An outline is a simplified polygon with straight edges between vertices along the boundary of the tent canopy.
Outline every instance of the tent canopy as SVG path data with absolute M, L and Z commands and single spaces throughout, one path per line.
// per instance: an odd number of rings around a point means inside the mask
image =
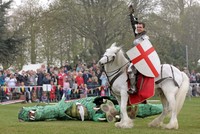
M 20 73 L 21 75 L 22 71 L 31 71 L 29 70 L 37 71 L 37 69 L 41 68 L 42 65 L 45 65 L 40 63 L 38 64 L 32 64 L 24 65 L 22 69 L 19 73 Z

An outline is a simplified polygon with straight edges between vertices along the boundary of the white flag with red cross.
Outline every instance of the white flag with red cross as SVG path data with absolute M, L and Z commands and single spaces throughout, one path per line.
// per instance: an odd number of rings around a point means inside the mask
M 148 39 L 146 39 L 144 40 L 128 51 L 126 53 L 137 70 L 142 74 L 149 77 L 158 77 L 159 74 L 161 69 L 161 65 L 159 57 L 157 53 L 151 43 Z

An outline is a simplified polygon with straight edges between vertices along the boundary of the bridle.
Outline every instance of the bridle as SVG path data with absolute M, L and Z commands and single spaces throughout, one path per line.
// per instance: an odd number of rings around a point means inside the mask
M 111 60 L 109 60 L 109 56 L 105 55 L 103 56 L 106 57 L 107 61 L 107 62 L 102 65 L 110 63 L 114 61 L 117 53 L 116 53 L 114 57 L 113 55 Z
M 107 76 L 110 87 L 111 88 L 114 82 L 123 72 L 122 68 L 131 62 L 129 62 L 129 61 L 125 63 L 125 64 L 118 68 L 112 71 L 108 72 L 106 71 L 104 65 L 110 63 L 111 63 L 115 60 L 115 56 L 116 57 L 118 52 L 116 52 L 114 57 L 113 55 L 111 60 L 109 60 L 109 56 L 105 55 L 104 56 L 106 57 L 107 61 L 106 63 L 101 64 L 104 72 L 105 72 L 106 76 Z M 110 79 L 112 76 L 113 78 L 110 80 Z M 109 75 L 110 74 L 112 75 Z

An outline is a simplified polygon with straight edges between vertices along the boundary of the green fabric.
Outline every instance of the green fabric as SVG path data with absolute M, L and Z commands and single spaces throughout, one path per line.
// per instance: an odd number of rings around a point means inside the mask
M 100 110 L 96 111 L 92 108 L 96 107 L 96 103 L 95 105 L 93 102 L 96 97 L 86 97 L 88 98 L 84 98 L 77 100 L 66 102 L 65 103 L 65 98 L 61 98 L 63 99 L 58 103 L 54 105 L 37 106 L 29 107 L 24 107 L 19 111 L 18 115 L 18 119 L 25 121 L 34 121 L 53 120 L 53 119 L 60 120 L 79 120 L 81 119 L 76 107 L 76 102 L 77 102 L 81 103 L 84 107 L 84 113 L 85 111 L 84 119 L 87 120 L 100 121 L 97 119 L 102 118 L 106 118 L 106 114 L 102 111 Z M 138 107 L 139 107 L 138 110 L 137 117 L 142 117 L 142 118 L 153 115 L 160 114 L 162 111 L 162 105 L 160 104 L 139 104 Z M 31 110 L 36 112 L 35 113 L 34 116 L 35 118 L 31 120 L 29 115 Z M 116 110 L 119 111 L 120 111 L 119 105 L 115 105 Z
M 139 106 L 138 110 L 137 117 L 142 117 L 142 118 L 154 115 L 160 114 L 162 112 L 163 108 L 162 104 L 153 104 L 147 103 L 149 104 L 141 104 L 137 105 Z

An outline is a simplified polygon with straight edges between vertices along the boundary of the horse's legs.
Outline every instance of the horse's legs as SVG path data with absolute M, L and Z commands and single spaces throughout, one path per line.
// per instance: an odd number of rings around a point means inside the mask
M 178 129 L 178 122 L 177 117 L 176 102 L 175 95 L 177 94 L 173 93 L 169 93 L 169 92 L 165 94 L 167 99 L 169 103 L 170 117 L 171 117 L 169 123 L 165 125 L 164 123 L 162 126 L 163 128 L 172 129 Z M 176 89 L 174 88 L 172 89 L 176 91 Z
M 150 127 L 160 127 L 158 126 L 162 125 L 162 123 L 164 119 L 169 112 L 168 106 L 169 104 L 165 96 L 161 90 L 162 89 L 157 90 L 159 91 L 159 95 L 161 100 L 161 102 L 163 106 L 163 110 L 161 114 L 151 122 L 147 125 Z
M 133 120 L 129 118 L 128 114 L 127 113 L 127 106 L 128 96 L 127 92 L 123 92 L 122 94 L 121 92 L 121 97 L 120 110 L 121 110 L 120 112 L 121 118 L 120 122 L 115 123 L 116 128 L 117 127 L 124 128 L 132 128 L 133 126 Z

